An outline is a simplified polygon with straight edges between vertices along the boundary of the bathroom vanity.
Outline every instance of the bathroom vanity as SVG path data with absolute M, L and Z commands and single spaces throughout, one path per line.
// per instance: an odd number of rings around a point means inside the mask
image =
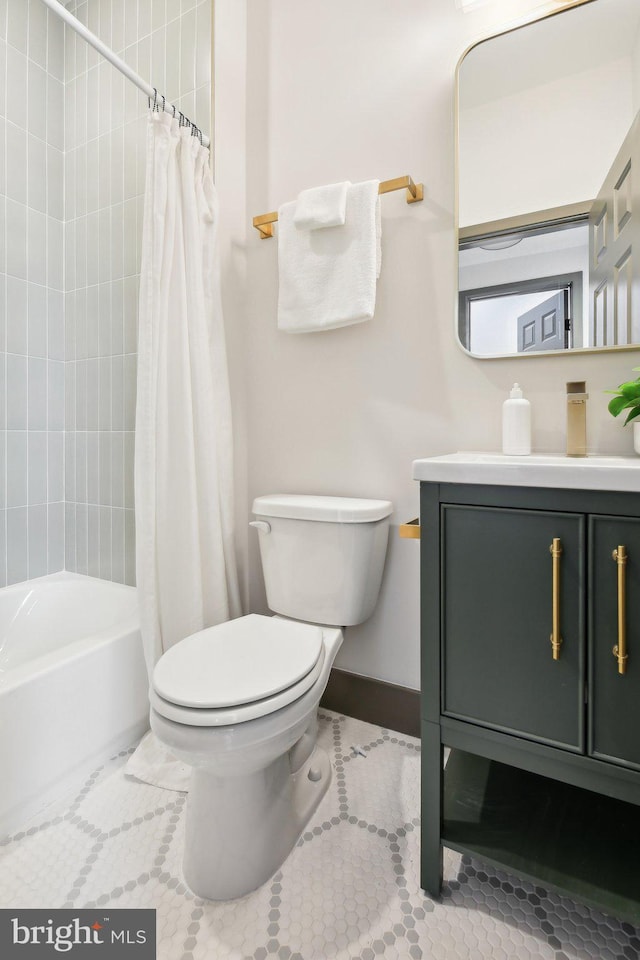
M 421 481 L 422 700 L 423 789 L 421 886 L 435 896 L 442 886 L 442 847 L 446 846 L 558 890 L 615 915 L 640 924 L 640 491 L 640 458 L 507 457 L 476 454 L 459 454 L 414 461 L 414 478 Z M 442 764 L 445 746 L 451 749 L 446 767 Z

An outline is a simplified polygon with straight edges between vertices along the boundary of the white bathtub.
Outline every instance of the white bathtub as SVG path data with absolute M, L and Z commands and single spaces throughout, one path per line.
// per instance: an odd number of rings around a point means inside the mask
M 0 837 L 53 801 L 113 753 L 132 743 L 148 726 L 148 685 L 138 622 L 135 588 L 76 574 L 63 572 L 0 589 Z

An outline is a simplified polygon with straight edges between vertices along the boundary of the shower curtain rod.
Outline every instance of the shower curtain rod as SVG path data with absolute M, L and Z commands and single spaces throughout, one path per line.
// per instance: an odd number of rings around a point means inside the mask
M 104 43 L 65 8 L 59 0 L 43 0 L 46 6 L 57 15 L 123 74 L 128 79 L 132 82 L 151 100 L 162 106 L 165 112 L 183 115 L 179 110 L 169 103 L 152 87 L 137 74 Z M 210 140 L 189 120 L 185 117 L 189 125 L 200 134 L 202 145 L 210 147 Z

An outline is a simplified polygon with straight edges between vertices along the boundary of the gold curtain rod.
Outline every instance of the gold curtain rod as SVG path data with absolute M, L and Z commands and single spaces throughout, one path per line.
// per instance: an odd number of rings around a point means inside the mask
M 424 196 L 424 188 L 422 183 L 415 184 L 409 175 L 379 182 L 379 195 L 403 189 L 407 190 L 406 203 L 412 203 L 422 201 Z M 260 239 L 266 239 L 274 236 L 273 229 L 273 224 L 278 221 L 278 212 L 273 212 L 266 214 L 260 215 L 253 218 L 253 226 L 259 231 Z

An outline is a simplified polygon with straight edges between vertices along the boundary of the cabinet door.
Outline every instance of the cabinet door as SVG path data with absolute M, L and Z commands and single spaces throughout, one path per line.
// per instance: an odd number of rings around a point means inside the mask
M 589 707 L 590 724 L 589 751 L 594 756 L 640 767 L 640 519 L 594 516 L 590 520 L 590 583 L 589 670 L 590 674 Z M 626 641 L 626 658 L 622 674 L 612 648 Z M 619 564 L 612 554 L 620 547 L 625 547 L 626 560 Z M 620 628 L 627 634 L 623 639 L 619 634 Z
M 585 521 L 583 515 L 526 510 L 442 505 L 443 623 L 443 711 L 448 715 L 579 751 L 584 750 L 584 604 L 583 579 Z M 559 612 L 562 641 L 559 659 L 553 659 L 550 639 L 553 620 L 553 560 L 550 549 L 554 537 L 561 539 L 562 553 L 559 559 Z

